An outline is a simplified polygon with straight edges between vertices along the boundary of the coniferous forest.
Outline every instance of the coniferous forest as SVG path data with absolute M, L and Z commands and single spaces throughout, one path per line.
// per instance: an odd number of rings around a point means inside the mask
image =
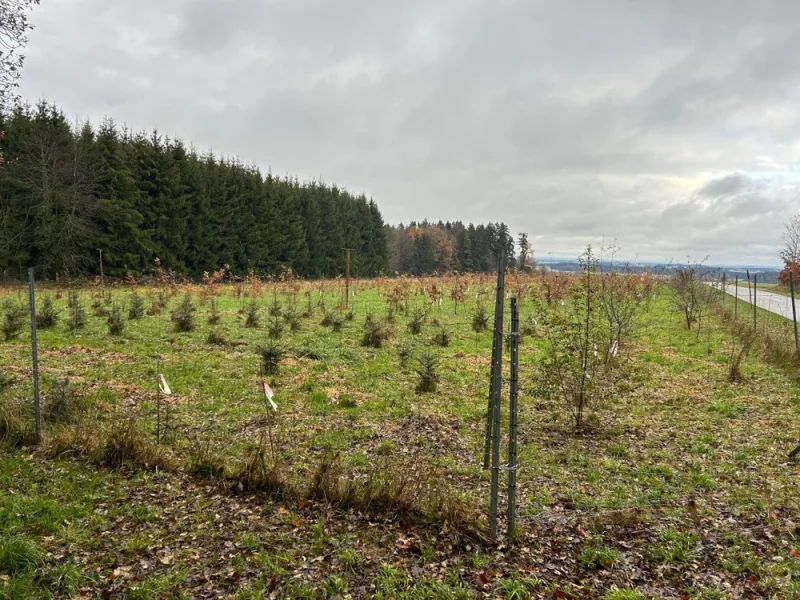
M 276 176 L 235 160 L 219 158 L 158 134 L 134 133 L 106 118 L 99 126 L 70 123 L 56 106 L 43 103 L 0 116 L 2 159 L 0 166 L 0 269 L 6 277 L 20 277 L 28 266 L 35 267 L 39 277 L 98 275 L 101 249 L 104 275 L 114 277 L 147 273 L 157 260 L 161 267 L 193 278 L 226 265 L 235 273 L 275 274 L 288 268 L 304 278 L 334 277 L 344 272 L 343 248 L 353 248 L 351 270 L 355 277 L 399 273 L 423 274 L 435 271 L 485 271 L 495 268 L 498 243 L 504 238 L 509 261 L 513 263 L 513 241 L 505 224 L 465 226 L 461 222 L 385 226 L 377 204 L 363 195 L 356 196 L 335 186 Z

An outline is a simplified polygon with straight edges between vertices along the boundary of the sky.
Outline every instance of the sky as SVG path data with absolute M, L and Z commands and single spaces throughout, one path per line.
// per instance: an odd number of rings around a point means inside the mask
M 57 103 L 69 117 L 99 122 L 106 115 L 135 129 L 155 129 L 209 151 L 304 180 L 322 180 L 374 198 L 388 223 L 428 220 L 505 221 L 514 232 L 527 232 L 538 255 L 576 256 L 586 244 L 617 244 L 620 256 L 653 260 L 704 260 L 717 264 L 777 264 L 783 226 L 800 208 L 800 3 L 795 0 L 547 0 L 43 0 L 35 9 L 20 93 L 31 102 L 41 98 Z

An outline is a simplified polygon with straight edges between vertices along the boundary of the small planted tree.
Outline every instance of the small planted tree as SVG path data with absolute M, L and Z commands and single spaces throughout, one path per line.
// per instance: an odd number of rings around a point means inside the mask
M 208 319 L 208 324 L 215 325 L 219 323 L 221 319 L 221 314 L 218 308 L 216 299 L 212 298 L 211 300 Z
M 107 321 L 109 333 L 114 336 L 122 335 L 125 327 L 125 321 L 123 318 L 122 312 L 118 305 L 115 302 L 110 312 Z
M 71 331 L 75 331 L 79 329 L 83 329 L 86 325 L 87 321 L 87 316 L 86 311 L 81 302 L 77 292 L 72 292 L 68 298 L 68 303 L 69 317 L 67 323 L 68 329 Z
M 442 347 L 446 347 L 450 345 L 451 336 L 450 332 L 442 325 L 434 336 L 433 340 L 435 344 Z
M 669 285 L 672 291 L 673 302 L 676 308 L 681 314 L 687 329 L 691 330 L 695 323 L 698 333 L 706 309 L 709 297 L 709 292 L 712 288 L 703 283 L 700 276 L 700 264 L 691 264 L 679 267 L 670 278 Z
M 270 376 L 278 374 L 279 364 L 285 354 L 285 349 L 272 340 L 271 340 L 264 346 L 257 347 L 261 360 L 261 367 L 263 374 Z
M 22 330 L 25 320 L 26 311 L 22 304 L 9 300 L 5 303 L 4 312 L 4 318 L 2 326 L 2 330 L 5 341 L 10 341 L 18 337 Z
M 48 296 L 45 296 L 42 306 L 36 316 L 37 327 L 41 329 L 49 329 L 54 327 L 57 325 L 59 318 L 59 311 L 55 308 L 52 297 Z
M 299 315 L 294 308 L 291 308 L 285 312 L 284 317 L 284 321 L 289 325 L 290 331 L 299 331 L 301 328 L 301 320 Z
M 137 320 L 143 318 L 145 314 L 145 305 L 144 300 L 138 293 L 132 294 L 130 299 L 131 301 L 129 310 L 128 315 L 128 320 Z
M 259 307 L 255 300 L 252 300 L 248 305 L 246 309 L 246 317 L 244 326 L 248 328 L 258 328 L 260 325 Z
M 418 394 L 435 392 L 438 385 L 439 377 L 436 371 L 437 367 L 437 358 L 429 351 L 427 351 L 418 358 L 419 363 L 416 370 L 418 377 L 418 381 L 414 391 Z
M 401 369 L 405 369 L 408 364 L 408 360 L 411 358 L 413 353 L 411 347 L 404 345 L 398 348 L 398 355 Z
M 280 339 L 283 333 L 284 327 L 279 316 L 275 315 L 271 319 L 268 325 L 268 337 L 272 339 Z
M 362 346 L 377 348 L 382 348 L 384 342 L 389 338 L 390 334 L 389 330 L 381 323 L 375 320 L 372 314 L 367 314 L 364 324 L 364 333 L 362 339 Z
M 587 408 L 596 407 L 613 391 L 614 374 L 611 365 L 605 362 L 603 327 L 599 317 L 596 293 L 596 274 L 597 262 L 589 245 L 579 260 L 581 265 L 580 284 L 574 287 L 566 310 L 553 313 L 549 320 L 543 359 L 538 364 L 536 378 L 539 393 L 565 408 L 571 413 L 576 430 L 582 428 Z
M 421 333 L 424 323 L 426 315 L 424 311 L 416 307 L 412 312 L 411 319 L 408 324 L 408 329 L 412 334 L 417 335 Z
M 271 317 L 280 317 L 282 314 L 282 307 L 280 302 L 278 301 L 277 296 L 275 296 L 272 303 L 270 304 L 268 312 Z
M 180 332 L 188 332 L 194 330 L 194 315 L 196 308 L 189 294 L 186 294 L 183 299 L 180 305 L 174 309 L 171 315 L 171 319 L 175 325 L 176 330 Z
M 479 333 L 487 330 L 489 317 L 486 308 L 482 304 L 478 304 L 476 307 L 472 317 L 472 331 Z

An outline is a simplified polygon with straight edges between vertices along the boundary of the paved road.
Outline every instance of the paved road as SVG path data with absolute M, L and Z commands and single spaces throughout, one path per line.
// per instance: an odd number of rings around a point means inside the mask
M 758 307 L 782 316 L 788 319 L 792 319 L 792 309 L 790 297 L 760 289 L 757 289 L 756 302 Z M 752 288 L 748 291 L 747 282 L 740 281 L 738 288 L 738 298 L 752 305 Z M 727 284 L 725 291 L 733 296 L 735 293 L 735 288 L 733 284 Z M 795 298 L 796 306 L 799 313 L 800 313 L 800 299 Z

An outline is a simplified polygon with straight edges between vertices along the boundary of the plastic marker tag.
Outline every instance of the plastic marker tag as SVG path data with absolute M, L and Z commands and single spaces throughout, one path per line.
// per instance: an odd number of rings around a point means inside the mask
M 274 394 L 270 387 L 266 381 L 262 381 L 263 392 L 267 401 L 270 405 L 273 411 L 277 411 L 278 407 L 273 400 Z
M 172 392 L 166 380 L 163 375 L 164 374 L 159 374 L 159 388 L 161 392 L 167 395 L 171 395 Z

